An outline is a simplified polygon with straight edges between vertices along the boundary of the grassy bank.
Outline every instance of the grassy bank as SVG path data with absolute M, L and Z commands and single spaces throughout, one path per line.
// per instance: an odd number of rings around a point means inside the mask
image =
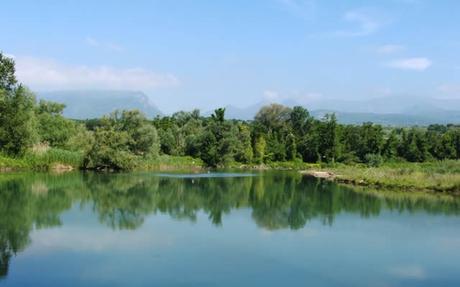
M 0 171 L 24 171 L 28 170 L 39 171 L 46 171 L 56 169 L 78 169 L 82 164 L 84 155 L 78 152 L 73 152 L 54 148 L 41 153 L 28 153 L 20 158 L 16 158 L 0 155 Z
M 378 167 L 369 167 L 365 165 L 347 165 L 341 164 L 331 165 L 311 164 L 298 161 L 288 162 L 275 162 L 258 165 L 251 165 L 233 164 L 226 167 L 230 168 L 251 169 L 263 169 L 298 170 L 309 172 L 316 171 L 322 171 L 332 175 L 329 179 L 334 180 L 341 183 L 402 191 L 426 191 L 460 193 L 460 161 L 452 160 L 420 163 L 414 163 L 402 162 L 386 163 Z M 30 153 L 21 158 L 13 158 L 0 154 L 0 171 L 25 171 L 30 170 L 49 171 L 65 169 L 80 169 L 83 163 L 83 154 L 57 149 L 50 149 L 42 154 L 34 154 Z M 207 168 L 202 160 L 190 157 L 183 157 L 162 155 L 154 159 L 142 160 L 137 163 L 136 170 L 188 171 L 197 171 Z
M 81 169 L 83 165 L 84 154 L 77 152 L 73 152 L 54 148 L 42 153 L 28 153 L 20 158 L 14 158 L 0 154 L 0 171 L 45 171 L 62 170 Z M 182 171 L 199 170 L 205 168 L 205 164 L 201 160 L 186 156 L 182 157 L 175 156 L 161 155 L 154 159 L 143 160 L 139 160 L 136 164 L 135 170 L 173 170 Z
M 356 185 L 365 186 L 405 191 L 410 191 L 419 190 L 424 191 L 445 192 L 460 193 L 460 161 L 449 160 L 447 161 L 442 161 L 419 163 L 387 163 L 379 167 L 368 167 L 364 165 L 339 165 L 324 167 L 320 170 L 330 172 L 334 175 L 330 178 L 338 182 Z
M 181 171 L 200 170 L 205 168 L 205 165 L 202 160 L 190 157 L 191 156 L 177 156 L 161 155 L 156 158 L 149 160 L 145 160 L 141 161 L 136 169 L 139 170 L 152 170 L 169 171 L 167 170 Z

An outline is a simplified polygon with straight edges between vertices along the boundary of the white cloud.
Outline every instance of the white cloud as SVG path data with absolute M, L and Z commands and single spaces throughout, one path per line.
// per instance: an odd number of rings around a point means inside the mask
M 179 83 L 178 79 L 172 74 L 166 73 L 158 73 L 141 68 L 126 68 L 124 69 L 105 66 L 65 65 L 49 59 L 45 59 L 30 57 L 16 57 L 16 64 L 17 76 L 20 81 L 33 89 L 115 89 L 131 89 L 149 91 L 161 87 L 177 86 Z
M 397 277 L 408 279 L 416 279 L 420 280 L 426 278 L 426 273 L 424 269 L 420 266 L 416 265 L 410 265 L 406 266 L 399 266 L 393 267 L 389 269 L 389 273 Z
M 393 68 L 397 69 L 408 70 L 423 71 L 429 68 L 432 64 L 431 60 L 427 58 L 421 57 L 417 57 L 415 58 L 408 58 L 395 60 L 388 63 L 387 62 L 387 66 Z
M 403 51 L 405 48 L 405 47 L 401 45 L 391 44 L 385 44 L 387 45 L 383 45 L 377 48 L 377 52 L 381 54 L 391 54 Z
M 117 52 L 121 52 L 125 49 L 123 47 L 117 44 L 109 42 L 103 42 L 99 41 L 92 37 L 86 37 L 85 39 L 85 43 L 90 46 L 92 47 L 101 48 L 105 50 L 113 51 Z
M 357 25 L 357 28 L 348 30 L 340 30 L 335 33 L 339 36 L 355 37 L 366 36 L 375 33 L 379 29 L 380 29 L 383 24 L 378 20 L 374 17 L 372 17 L 370 12 L 362 9 L 354 10 L 346 12 L 344 16 L 344 20 L 350 23 Z
M 107 229 L 98 229 L 75 227 L 66 227 L 59 229 L 50 229 L 33 231 L 33 244 L 28 252 L 33 253 L 52 251 L 58 249 L 63 249 L 77 251 L 92 251 L 90 252 L 113 250 L 136 250 L 148 248 L 171 246 L 175 239 L 167 235 L 158 233 L 152 234 L 140 229 L 134 232 L 130 231 L 114 231 Z M 98 237 L 98 241 L 93 239 Z

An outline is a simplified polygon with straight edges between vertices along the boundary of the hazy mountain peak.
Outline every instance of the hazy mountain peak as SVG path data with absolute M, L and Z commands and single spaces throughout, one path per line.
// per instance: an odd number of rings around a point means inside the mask
M 112 112 L 118 109 L 138 109 L 145 113 L 147 117 L 154 117 L 161 114 L 161 112 L 155 105 L 151 103 L 148 97 L 141 91 L 103 90 L 68 90 L 64 91 L 43 92 L 38 93 L 38 98 L 62 103 L 67 104 L 63 114 L 70 118 L 80 119 L 95 118 Z

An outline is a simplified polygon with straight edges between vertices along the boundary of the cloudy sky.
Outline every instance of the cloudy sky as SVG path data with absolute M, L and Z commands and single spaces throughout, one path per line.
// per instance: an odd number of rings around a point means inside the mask
M 230 104 L 243 107 L 265 100 L 294 99 L 307 105 L 310 100 L 321 98 L 357 99 L 396 96 L 460 98 L 460 0 L 387 0 L 378 1 L 260 0 L 204 1 L 199 0 L 159 1 L 29 0 L 15 0 L 2 2 L 0 50 L 16 59 L 19 79 L 36 91 L 80 89 L 122 89 L 143 91 L 164 111 L 194 108 L 209 109 Z

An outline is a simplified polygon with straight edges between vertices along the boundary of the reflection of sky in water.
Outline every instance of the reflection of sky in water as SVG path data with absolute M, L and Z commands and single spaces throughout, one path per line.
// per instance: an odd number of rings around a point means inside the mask
M 430 209 L 418 209 L 414 212 L 403 212 L 399 209 L 391 210 L 384 206 L 371 216 L 363 216 L 354 201 L 363 199 L 353 197 L 351 201 L 337 201 L 340 196 L 357 196 L 340 189 L 333 192 L 321 190 L 313 197 L 307 196 L 312 190 L 300 184 L 299 190 L 283 199 L 285 191 L 265 189 L 265 193 L 251 193 L 255 186 L 248 185 L 248 194 L 235 199 L 236 205 L 228 205 L 239 190 L 226 190 L 220 185 L 212 185 L 212 190 L 194 191 L 185 187 L 166 189 L 168 183 L 185 180 L 166 177 L 159 188 L 145 191 L 143 182 L 109 192 L 97 188 L 92 198 L 74 202 L 69 209 L 60 213 L 61 225 L 31 230 L 30 244 L 11 261 L 9 275 L 0 282 L 0 286 L 460 286 L 460 266 L 457 261 L 460 256 L 460 221 L 458 216 L 433 212 L 433 205 L 428 205 Z M 131 229 L 110 228 L 110 217 L 101 217 L 101 210 L 115 211 L 116 216 L 125 213 L 141 215 L 140 224 Z M 283 224 L 298 200 L 308 203 L 319 199 L 320 206 L 306 204 L 300 208 L 304 215 L 321 213 L 307 218 L 305 224 L 297 229 Z M 221 223 L 217 224 L 210 219 L 211 209 L 223 210 Z M 154 212 L 144 209 L 150 206 L 142 204 L 154 192 L 153 201 L 159 208 Z M 183 211 L 188 208 L 195 208 L 194 217 L 177 217 L 177 210 Z M 326 224 L 322 214 L 328 215 L 328 210 L 337 210 L 332 224 Z M 112 188 L 121 186 L 122 182 L 111 185 L 98 179 L 98 184 Z M 182 206 L 170 198 L 175 194 L 188 205 Z M 301 182 L 297 179 L 287 185 L 296 187 Z M 255 196 L 261 197 L 252 204 L 246 204 Z M 205 205 L 210 196 L 216 205 Z M 234 178 L 239 181 L 260 179 L 256 178 Z M 54 191 L 50 188 L 45 195 L 51 197 Z M 196 196 L 205 202 L 198 206 Z M 141 195 L 140 202 L 131 202 Z M 350 206 L 338 209 L 338 204 Z M 277 178 L 272 182 L 279 182 L 283 178 Z M 224 195 L 231 197 L 222 201 Z M 271 224 L 277 220 L 282 223 Z
M 444 282 L 446 287 L 459 283 L 457 258 L 460 254 L 459 249 L 442 249 L 442 241 L 455 240 L 459 234 L 460 224 L 456 217 L 400 214 L 385 212 L 378 217 L 363 219 L 356 215 L 346 214 L 339 216 L 333 226 L 324 225 L 318 220 L 313 220 L 305 228 L 295 231 L 285 229 L 272 231 L 260 228 L 251 220 L 251 209 L 236 210 L 223 217 L 223 226 L 216 226 L 211 223 L 204 212 L 199 212 L 196 222 L 172 220 L 169 215 L 150 215 L 141 227 L 135 230 L 112 230 L 105 226 L 93 224 L 94 217 L 81 217 L 82 210 L 75 207 L 63 216 L 63 227 L 33 231 L 31 246 L 14 260 L 14 271 L 5 282 L 7 286 L 26 286 L 34 278 L 51 286 L 254 286 L 281 286 L 307 284 L 313 286 L 432 286 L 432 282 Z

